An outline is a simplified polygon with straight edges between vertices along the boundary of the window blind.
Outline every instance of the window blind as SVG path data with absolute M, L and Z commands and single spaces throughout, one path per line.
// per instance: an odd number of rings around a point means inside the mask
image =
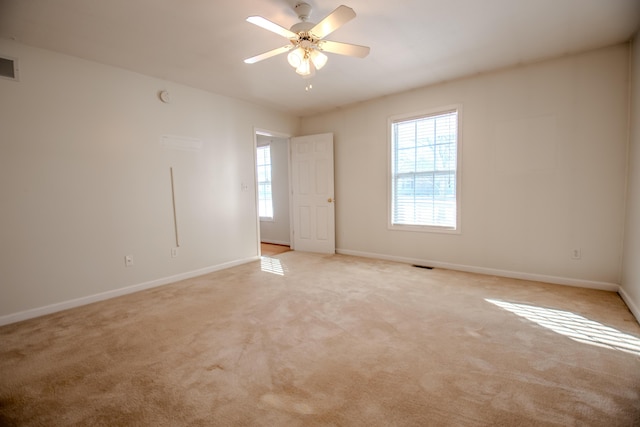
M 257 165 L 258 187 L 258 204 L 259 216 L 262 218 L 273 218 L 272 184 L 271 181 L 272 177 L 271 166 L 270 145 L 257 147 Z
M 392 122 L 392 184 L 392 194 L 391 221 L 392 225 L 408 225 L 441 227 L 449 229 L 457 229 L 457 183 L 458 115 L 457 110 L 453 110 L 425 116 Z

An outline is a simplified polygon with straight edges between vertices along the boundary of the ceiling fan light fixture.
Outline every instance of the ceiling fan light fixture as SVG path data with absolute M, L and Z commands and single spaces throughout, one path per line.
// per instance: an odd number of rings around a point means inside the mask
M 304 77 L 309 76 L 311 76 L 314 70 L 313 71 L 313 66 L 308 59 L 304 59 L 301 63 L 296 69 L 296 73 Z
M 305 50 L 300 47 L 298 47 L 290 52 L 287 57 L 288 61 L 288 62 L 293 68 L 297 68 L 301 66 L 301 65 L 304 61 L 305 57 Z
M 323 68 L 326 64 L 328 59 L 328 57 L 321 52 L 315 49 L 310 53 L 310 58 L 313 63 L 313 64 L 317 70 L 319 70 Z

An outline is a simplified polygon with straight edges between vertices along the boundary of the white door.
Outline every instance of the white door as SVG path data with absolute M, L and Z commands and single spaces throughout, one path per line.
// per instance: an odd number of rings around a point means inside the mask
M 334 188 L 333 133 L 322 134 L 291 138 L 292 189 L 293 249 L 301 251 L 335 254 L 335 213 Z

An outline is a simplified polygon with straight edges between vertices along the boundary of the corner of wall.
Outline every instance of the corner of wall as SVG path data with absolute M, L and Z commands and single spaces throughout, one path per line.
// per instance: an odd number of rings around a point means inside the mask
M 636 32 L 629 44 L 629 96 L 628 139 L 626 192 L 626 198 L 621 275 L 621 284 L 619 293 L 636 318 L 640 323 L 640 265 L 637 261 L 640 256 L 640 173 L 634 171 L 640 167 L 640 39 L 640 32 Z

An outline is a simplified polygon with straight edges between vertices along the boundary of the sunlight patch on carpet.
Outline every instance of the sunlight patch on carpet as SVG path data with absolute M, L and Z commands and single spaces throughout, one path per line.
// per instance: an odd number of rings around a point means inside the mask
M 279 259 L 275 258 L 268 257 L 262 256 L 261 259 L 261 269 L 262 271 L 282 276 L 284 276 L 285 271 L 283 266 Z
M 488 302 L 546 328 L 579 342 L 622 351 L 640 356 L 640 339 L 636 337 L 619 331 L 615 329 L 571 312 L 503 301 L 491 299 L 484 299 Z

